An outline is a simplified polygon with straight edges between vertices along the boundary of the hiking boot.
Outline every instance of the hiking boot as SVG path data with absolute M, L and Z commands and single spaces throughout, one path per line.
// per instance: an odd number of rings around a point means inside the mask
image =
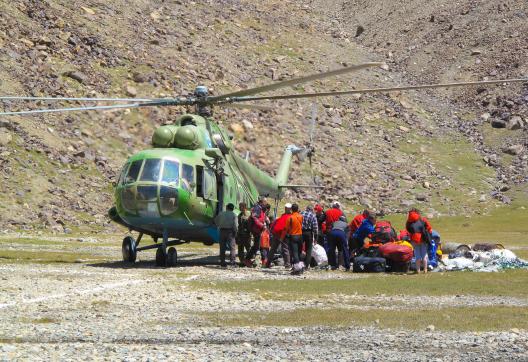
M 226 268 L 227 266 L 228 265 L 224 262 L 219 265 L 223 268 Z

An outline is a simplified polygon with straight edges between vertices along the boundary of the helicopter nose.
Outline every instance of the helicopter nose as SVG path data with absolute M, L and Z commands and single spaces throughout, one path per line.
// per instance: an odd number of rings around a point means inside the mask
M 157 218 L 170 215 L 177 211 L 179 204 L 179 192 L 176 185 L 164 184 L 138 184 L 134 186 L 127 187 L 123 189 L 121 198 L 123 207 L 128 211 L 142 217 L 153 218 Z

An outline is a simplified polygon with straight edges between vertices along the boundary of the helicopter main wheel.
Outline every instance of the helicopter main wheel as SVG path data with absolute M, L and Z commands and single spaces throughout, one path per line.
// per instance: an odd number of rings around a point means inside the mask
M 156 266 L 165 267 L 167 266 L 167 255 L 164 251 L 162 247 L 161 246 L 157 248 L 156 255 Z
M 168 250 L 167 255 L 167 265 L 168 267 L 172 267 L 176 266 L 177 262 L 177 252 L 176 248 L 172 247 L 171 246 Z
M 122 251 L 123 261 L 126 262 L 134 263 L 135 262 L 137 257 L 136 242 L 134 238 L 130 236 L 128 236 L 123 239 L 122 246 Z

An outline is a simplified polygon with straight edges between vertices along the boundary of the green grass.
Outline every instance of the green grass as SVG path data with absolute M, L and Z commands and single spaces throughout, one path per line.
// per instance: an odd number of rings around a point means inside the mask
M 254 312 L 229 314 L 205 313 L 201 315 L 212 323 L 230 326 L 292 326 L 298 327 L 323 325 L 336 327 L 361 326 L 374 326 L 383 328 L 400 329 L 422 330 L 429 325 L 434 325 L 436 329 L 450 331 L 470 331 L 474 332 L 510 330 L 511 328 L 528 329 L 528 307 L 500 307 L 467 307 L 432 309 L 404 309 L 396 310 L 379 309 L 363 312 L 347 309 L 327 309 L 323 310 L 315 308 L 299 309 L 291 311 L 260 313 Z
M 276 280 L 232 281 L 209 283 L 211 282 L 195 282 L 190 284 L 196 287 L 204 289 L 215 289 L 227 292 L 240 292 L 253 293 L 268 299 L 277 299 L 294 300 L 299 298 L 318 299 L 323 300 L 332 294 L 373 296 L 382 294 L 387 295 L 399 295 L 414 296 L 427 295 L 431 296 L 458 295 L 528 297 L 528 270 L 512 270 L 507 272 L 491 273 L 459 272 L 445 273 L 431 273 L 426 276 L 420 275 L 406 275 L 372 274 L 363 278 L 351 279 L 298 279 Z
M 24 323 L 33 324 L 45 324 L 56 323 L 60 322 L 56 319 L 47 317 L 44 317 L 40 318 L 33 319 L 29 318 L 19 318 L 20 322 Z
M 53 263 L 79 263 L 89 261 L 102 261 L 106 260 L 105 258 L 87 253 L 78 253 L 54 251 L 37 251 L 15 250 L 0 250 L 0 263 L 4 262 L 13 263 L 40 263 L 44 264 Z

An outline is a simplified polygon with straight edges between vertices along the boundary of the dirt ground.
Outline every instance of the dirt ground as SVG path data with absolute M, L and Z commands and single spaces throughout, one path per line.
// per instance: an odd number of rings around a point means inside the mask
M 200 360 L 223 360 L 244 359 L 267 360 L 439 360 L 526 360 L 528 356 L 528 334 L 524 329 L 510 328 L 495 332 L 442 331 L 425 325 L 416 330 L 400 328 L 382 328 L 374 324 L 327 325 L 324 318 L 307 312 L 306 318 L 322 321 L 302 326 L 269 326 L 260 318 L 236 325 L 227 322 L 228 317 L 283 312 L 287 314 L 315 307 L 319 313 L 375 313 L 380 309 L 415 310 L 419 319 L 419 309 L 441 305 L 445 307 L 501 307 L 524 308 L 528 306 L 527 297 L 505 296 L 448 295 L 417 298 L 381 294 L 366 297 L 360 294 L 340 294 L 339 290 L 317 299 L 301 295 L 293 299 L 282 299 L 243 291 L 223 290 L 216 286 L 224 282 L 272 280 L 278 283 L 287 282 L 293 278 L 281 267 L 265 270 L 258 268 L 221 269 L 217 264 L 216 249 L 191 245 L 180 248 L 180 265 L 175 268 L 157 268 L 150 253 L 140 254 L 140 261 L 133 265 L 122 264 L 118 244 L 95 238 L 72 240 L 53 238 L 40 240 L 19 237 L 19 243 L 2 243 L 0 265 L 0 360 Z M 302 276 L 302 280 L 337 280 L 353 282 L 368 276 L 342 272 L 312 271 Z M 53 261 L 57 254 L 65 255 L 76 248 L 79 259 L 60 262 Z M 42 256 L 26 261 L 24 255 L 33 252 Z M 11 250 L 11 257 L 4 257 Z

